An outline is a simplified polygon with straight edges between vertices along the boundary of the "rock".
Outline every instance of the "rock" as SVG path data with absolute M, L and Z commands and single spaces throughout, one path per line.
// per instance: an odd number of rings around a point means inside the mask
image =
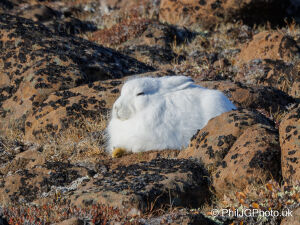
M 68 219 L 58 223 L 55 223 L 55 225 L 84 225 L 85 223 L 85 222 L 77 218 L 71 218 L 69 219 Z
M 291 96 L 297 99 L 298 99 L 299 102 L 300 96 L 300 81 L 295 81 L 292 86 L 290 93 Z
M 20 17 L 3 14 L 0 17 L 0 37 L 2 41 L 0 47 L 1 48 L 0 55 L 1 56 L 0 65 L 3 68 L 0 74 L 1 79 L 0 96 L 0 112 L 3 119 L 0 124 L 0 128 L 8 127 L 11 121 L 19 121 L 24 130 L 24 119 L 33 107 L 34 104 L 40 104 L 50 93 L 75 87 L 87 83 L 99 80 L 104 80 L 110 78 L 118 78 L 128 75 L 150 70 L 151 68 L 131 58 L 122 55 L 110 49 L 107 49 L 82 39 L 69 36 L 62 36 L 53 33 L 48 29 L 40 24 Z
M 257 59 L 261 59 L 282 60 L 289 63 L 294 58 L 300 55 L 300 50 L 298 45 L 296 41 L 291 37 L 283 34 L 279 32 L 273 32 L 263 31 L 253 36 L 253 40 L 246 44 L 242 49 L 238 57 L 240 63 L 246 63 L 252 60 Z M 252 50 L 255 49 L 255 51 Z
M 216 193 L 221 194 L 233 188 L 241 190 L 247 186 L 253 184 L 259 184 L 266 180 L 273 178 L 278 180 L 280 177 L 280 151 L 278 135 L 275 129 L 271 126 L 269 121 L 261 115 L 245 110 L 238 110 L 225 113 L 217 117 L 210 120 L 206 126 L 195 134 L 191 141 L 189 146 L 179 154 L 178 158 L 195 158 L 203 162 L 206 168 L 213 174 L 213 182 Z
M 25 137 L 27 140 L 42 139 L 52 136 L 72 127 L 75 128 L 81 129 L 85 119 L 90 119 L 93 121 L 98 120 L 103 120 L 103 129 L 106 127 L 105 122 L 114 102 L 120 93 L 120 88 L 122 83 L 122 79 L 117 80 L 99 81 L 62 91 L 57 91 L 51 94 L 40 104 L 36 104 L 33 108 L 32 113 L 28 115 L 25 124 Z
M 249 109 L 259 110 L 263 109 L 264 112 L 273 113 L 279 112 L 281 113 L 287 110 L 286 108 L 291 104 L 295 104 L 295 99 L 294 99 L 282 91 L 272 87 L 267 87 L 255 85 L 245 85 L 238 82 L 234 83 L 229 81 L 200 81 L 195 78 L 195 82 L 201 86 L 213 89 L 217 89 L 225 93 L 226 96 L 238 107 Z
M 239 69 L 238 73 L 234 79 L 236 82 L 240 82 L 248 85 L 261 85 L 276 88 L 289 94 L 292 94 L 292 87 L 294 82 L 299 82 L 299 61 L 294 62 L 290 63 L 287 63 L 281 60 L 272 60 L 268 59 L 262 60 L 258 59 L 254 59 L 248 63 L 244 64 Z
M 292 211 L 292 216 L 290 216 L 284 217 L 280 224 L 281 225 L 300 225 L 300 208 L 296 208 L 298 209 L 294 209 L 290 210 Z
M 180 206 L 193 207 L 200 206 L 206 202 L 210 201 L 211 193 L 209 189 L 210 185 L 210 181 L 207 173 L 202 165 L 191 160 L 179 159 L 174 159 L 178 153 L 173 151 L 151 152 L 141 155 L 135 154 L 124 156 L 124 158 L 115 160 L 98 160 L 98 166 L 91 166 L 92 162 L 87 165 L 83 163 L 76 162 L 76 165 L 68 162 L 52 162 L 47 159 L 42 161 L 38 159 L 37 153 L 33 154 L 33 150 L 29 150 L 19 154 L 12 161 L 1 167 L 0 188 L 0 193 L 2 197 L 2 204 L 20 204 L 33 203 L 39 205 L 52 204 L 56 204 L 60 203 L 70 205 L 67 207 L 83 208 L 98 204 L 105 205 L 109 207 L 115 207 L 121 211 L 122 215 L 135 212 L 137 215 L 144 212 L 153 210 L 170 204 L 174 207 Z M 46 153 L 40 154 L 45 157 Z
M 279 181 L 281 177 L 280 170 L 280 150 L 278 134 L 276 130 L 260 124 L 256 124 L 244 130 L 243 134 L 239 137 L 221 162 L 217 169 L 213 180 L 214 188 L 219 194 L 228 192 L 228 190 L 243 190 L 248 186 L 260 184 L 265 184 L 266 181 L 273 179 Z
M 281 157 L 282 175 L 284 180 L 288 183 L 292 183 L 299 184 L 300 176 L 300 170 L 299 166 L 300 158 L 300 106 L 287 114 L 282 120 L 279 126 L 279 131 L 281 151 Z
M 246 24 L 258 24 L 263 22 L 270 21 L 277 23 L 282 22 L 285 15 L 284 9 L 287 7 L 287 2 L 284 2 L 277 0 L 268 1 L 264 0 L 260 0 L 259 2 L 251 0 L 243 0 L 238 3 L 233 0 L 224 1 L 208 0 L 202 0 L 198 1 L 194 0 L 180 0 L 176 1 L 170 0 L 161 0 L 160 3 L 159 19 L 164 22 L 179 25 L 186 25 L 199 24 L 205 27 L 210 28 L 221 22 L 242 20 Z
M 193 136 L 187 149 L 181 151 L 178 157 L 181 158 L 189 158 L 191 157 L 199 160 L 205 164 L 206 168 L 209 168 L 209 170 L 215 170 L 218 166 L 222 165 L 223 160 L 229 152 L 231 148 L 238 138 L 243 134 L 245 130 L 252 126 L 256 124 L 270 125 L 270 122 L 266 118 L 259 114 L 246 110 L 238 110 L 225 113 L 210 120 L 206 126 L 200 130 Z
M 33 167 L 30 163 L 31 160 L 20 158 L 14 160 L 3 168 L 1 168 L 1 172 L 3 171 L 5 175 L 0 179 L 0 191 L 2 198 L 2 204 L 14 204 L 31 203 L 35 201 L 38 204 L 52 203 L 54 201 L 59 201 L 62 194 L 69 191 L 76 189 L 79 184 L 88 180 L 89 170 L 82 167 L 76 167 L 68 163 L 56 162 L 46 162 L 42 164 L 38 164 Z
M 193 207 L 201 205 L 210 199 L 209 180 L 205 171 L 201 165 L 190 160 L 180 159 L 163 159 L 158 158 L 147 162 L 136 163 L 132 160 L 128 166 L 118 166 L 108 171 L 98 175 L 92 181 L 81 187 L 72 195 L 70 199 L 72 205 L 81 206 L 88 206 L 92 204 L 99 203 L 105 204 L 112 207 L 116 207 L 127 214 L 133 209 L 143 212 L 150 211 L 168 205 L 172 204 L 173 207 L 178 206 L 188 206 Z

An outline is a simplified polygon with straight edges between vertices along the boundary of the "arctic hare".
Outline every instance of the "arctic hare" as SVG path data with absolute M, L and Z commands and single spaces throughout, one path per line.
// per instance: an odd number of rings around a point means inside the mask
M 197 130 L 203 128 L 211 118 L 215 117 L 225 112 L 232 110 L 236 108 L 221 91 L 204 88 L 195 84 L 191 78 L 183 76 L 166 76 L 159 78 L 146 77 L 142 78 L 135 78 L 126 82 L 121 90 L 121 94 L 114 104 L 112 111 L 112 117 L 107 128 L 108 144 L 108 151 L 112 153 L 116 149 L 123 151 L 141 152 L 151 150 L 174 149 L 180 149 L 187 146 L 191 138 Z

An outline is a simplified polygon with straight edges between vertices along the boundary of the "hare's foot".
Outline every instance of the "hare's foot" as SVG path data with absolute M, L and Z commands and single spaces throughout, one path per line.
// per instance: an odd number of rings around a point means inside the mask
M 126 150 L 123 148 L 115 148 L 112 152 L 112 158 L 117 158 L 121 157 L 126 154 Z

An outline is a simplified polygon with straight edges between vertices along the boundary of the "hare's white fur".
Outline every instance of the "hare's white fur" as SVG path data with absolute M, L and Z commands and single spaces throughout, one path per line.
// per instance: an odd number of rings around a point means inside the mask
M 107 128 L 108 142 L 108 151 L 112 152 L 116 148 L 123 148 L 127 151 L 140 152 L 151 150 L 174 149 L 180 149 L 188 145 L 191 137 L 195 134 L 197 130 L 203 128 L 211 118 L 215 117 L 225 112 L 232 110 L 236 108 L 221 91 L 204 88 L 195 84 L 192 79 L 184 76 L 165 76 L 167 77 L 155 78 L 149 77 L 137 78 L 127 81 L 122 88 L 120 97 L 116 101 L 113 106 L 112 113 L 112 117 Z

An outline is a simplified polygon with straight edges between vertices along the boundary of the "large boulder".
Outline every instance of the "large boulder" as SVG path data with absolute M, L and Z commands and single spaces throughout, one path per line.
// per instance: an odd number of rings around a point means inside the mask
M 132 162 L 128 165 L 124 166 L 121 165 L 102 173 L 98 173 L 92 181 L 81 187 L 70 197 L 71 203 L 77 206 L 86 206 L 100 202 L 119 209 L 128 213 L 134 209 L 139 214 L 168 205 L 172 207 L 177 206 L 196 207 L 210 201 L 211 193 L 209 188 L 210 182 L 207 173 L 201 165 L 191 160 L 181 159 L 169 159 L 157 158 L 147 162 L 136 163 Z
M 280 163 L 280 149 L 277 131 L 265 125 L 257 124 L 244 130 L 243 134 L 238 138 L 220 164 L 221 164 L 216 171 L 213 180 L 216 191 L 220 193 L 223 193 L 236 188 L 242 190 L 250 185 L 263 184 L 267 181 L 273 179 L 279 181 L 281 177 L 280 170 L 281 172 Z
M 88 169 L 81 167 L 77 167 L 69 163 L 51 162 L 47 162 L 42 153 L 35 150 L 29 150 L 16 156 L 16 158 L 10 162 L 2 166 L 0 172 L 3 175 L 0 180 L 1 186 L 0 191 L 2 198 L 1 200 L 3 205 L 29 203 L 39 199 L 43 202 L 42 195 L 45 199 L 47 197 L 46 193 L 55 194 L 54 186 L 59 190 L 62 188 L 67 188 L 72 185 L 76 187 L 78 183 L 84 182 L 90 174 Z M 45 201 L 51 202 L 51 198 Z
M 245 63 L 255 59 L 265 59 L 278 60 L 282 60 L 286 62 L 292 61 L 293 58 L 300 55 L 300 50 L 296 42 L 291 36 L 285 35 L 279 32 L 275 32 L 263 31 L 253 36 L 253 40 L 246 44 L 241 50 L 238 60 Z
M 178 153 L 174 151 L 154 152 L 148 152 L 140 155 L 134 154 L 125 156 L 123 159 L 106 159 L 100 160 L 100 156 L 92 162 L 77 161 L 73 163 L 67 161 L 63 162 L 58 162 L 50 161 L 47 157 L 47 151 L 40 152 L 40 148 L 32 148 L 15 155 L 15 158 L 8 163 L 0 165 L 0 193 L 2 197 L 2 204 L 8 205 L 12 204 L 33 203 L 40 206 L 55 203 L 68 203 L 69 207 L 80 208 L 90 207 L 99 204 L 103 204 L 108 206 L 117 208 L 124 215 L 131 214 L 140 215 L 144 212 L 148 212 L 163 207 L 197 207 L 211 201 L 210 180 L 208 174 L 202 165 L 192 160 L 184 159 L 174 159 Z
M 201 161 L 209 168 L 215 170 L 215 168 L 221 165 L 223 160 L 230 150 L 233 145 L 236 141 L 244 132 L 247 129 L 255 124 L 270 125 L 270 121 L 261 115 L 247 110 L 239 110 L 237 111 L 232 111 L 225 113 L 210 120 L 207 125 L 196 133 L 192 138 L 188 147 L 179 154 L 179 158 L 195 158 Z
M 133 59 L 120 54 L 110 49 L 104 48 L 82 39 L 64 35 L 60 35 L 52 32 L 44 26 L 27 19 L 6 14 L 1 14 L 0 19 L 0 36 L 1 40 L 0 45 L 1 50 L 0 53 L 1 58 L 0 63 L 1 72 L 0 73 L 1 80 L 0 93 L 0 102 L 2 119 L 0 125 L 1 130 L 12 122 L 20 120 L 22 124 L 27 115 L 33 107 L 33 103 L 38 104 L 45 100 L 50 93 L 75 87 L 90 82 L 112 78 L 119 78 L 124 76 L 151 70 L 151 68 Z
M 214 187 L 218 194 L 223 193 L 234 188 L 241 190 L 249 185 L 262 183 L 266 180 L 273 178 L 279 180 L 280 176 L 280 150 L 278 136 L 277 132 L 271 125 L 270 121 L 260 114 L 245 110 L 238 110 L 225 113 L 215 118 L 211 119 L 205 127 L 197 132 L 192 139 L 189 146 L 179 154 L 178 158 L 193 158 L 203 162 L 206 168 L 210 171 L 213 176 L 213 181 Z
M 269 113 L 283 113 L 289 105 L 295 103 L 295 99 L 290 96 L 284 92 L 275 88 L 271 87 L 267 87 L 262 85 L 243 84 L 239 82 L 223 81 L 202 81 L 195 79 L 196 83 L 204 87 L 213 89 L 217 89 L 225 93 L 225 95 L 239 107 L 247 109 L 262 110 Z
M 234 79 L 236 82 L 240 82 L 249 85 L 261 85 L 279 89 L 280 90 L 287 93 L 292 96 L 296 98 L 298 96 L 296 88 L 299 81 L 299 76 L 300 72 L 299 67 L 299 60 L 288 63 L 281 60 L 277 60 L 265 59 L 263 60 L 259 59 L 254 59 L 249 62 L 239 66 L 238 72 Z
M 238 67 L 238 72 L 234 79 L 236 81 L 243 83 L 255 85 L 261 85 L 275 87 L 293 96 L 297 97 L 297 93 L 293 87 L 294 82 L 299 82 L 299 63 L 300 49 L 296 41 L 292 37 L 276 31 L 272 32 L 268 31 L 264 31 L 257 34 L 253 37 L 253 40 L 241 46 L 241 51 L 239 55 L 236 64 Z
M 282 120 L 279 127 L 280 140 L 281 150 L 281 155 L 282 175 L 284 180 L 288 183 L 295 184 L 299 184 L 300 180 L 300 106 L 287 114 Z
M 103 121 L 102 130 L 106 127 L 106 121 L 108 118 L 109 113 L 115 100 L 120 93 L 120 88 L 122 83 L 122 79 L 114 79 L 116 80 L 99 81 L 62 91 L 56 91 L 52 93 L 40 104 L 37 102 L 33 102 L 32 112 L 28 116 L 25 123 L 25 137 L 27 140 L 42 139 L 46 139 L 50 136 L 54 136 L 60 132 L 64 131 L 72 127 L 81 130 L 84 122 L 88 119 L 92 121 Z

